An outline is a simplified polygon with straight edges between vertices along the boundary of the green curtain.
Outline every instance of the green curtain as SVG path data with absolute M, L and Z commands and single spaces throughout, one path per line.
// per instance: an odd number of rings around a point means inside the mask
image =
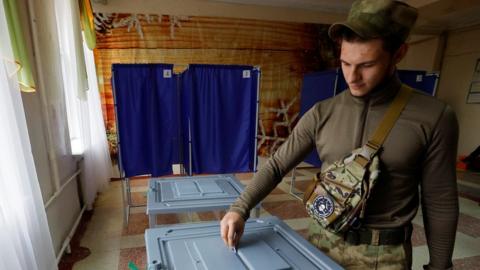
M 87 45 L 90 50 L 93 50 L 96 46 L 96 36 L 94 24 L 94 20 L 93 13 L 90 0 L 79 0 L 81 19 L 81 23 L 84 34 L 84 37 Z
M 12 50 L 14 55 L 15 61 L 20 68 L 17 74 L 19 83 L 22 91 L 27 92 L 34 92 L 36 88 L 32 72 L 32 63 L 29 58 L 27 50 L 25 44 L 25 40 L 22 31 L 17 4 L 17 0 L 3 0 L 4 7 L 11 41 Z

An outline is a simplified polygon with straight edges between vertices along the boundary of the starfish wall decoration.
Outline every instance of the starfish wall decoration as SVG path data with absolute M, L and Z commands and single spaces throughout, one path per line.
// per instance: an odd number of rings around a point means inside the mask
M 147 14 L 129 14 L 125 16 L 115 13 L 95 13 L 95 28 L 97 33 L 101 35 L 107 35 L 111 34 L 112 29 L 124 27 L 126 26 L 129 33 L 133 29 L 135 29 L 142 40 L 144 38 L 144 34 L 142 28 L 142 23 L 152 24 L 156 22 L 161 26 L 162 20 L 163 15 Z M 173 39 L 175 38 L 175 28 L 181 28 L 182 26 L 181 22 L 188 21 L 191 19 L 187 16 L 173 15 L 168 15 L 168 21 L 170 32 L 170 38 Z

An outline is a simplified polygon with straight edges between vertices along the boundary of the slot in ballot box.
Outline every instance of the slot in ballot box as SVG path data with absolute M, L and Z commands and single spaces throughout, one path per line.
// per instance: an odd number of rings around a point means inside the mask
M 236 253 L 225 246 L 220 236 L 220 229 L 219 222 L 193 223 L 176 225 L 146 230 L 145 235 L 148 269 L 191 270 L 221 270 L 225 269 L 232 270 L 269 270 L 292 269 L 300 270 L 317 269 L 333 270 L 344 269 L 303 238 L 277 217 L 264 217 L 266 218 L 248 220 Z
M 149 189 L 147 195 L 147 208 L 146 212 L 149 217 L 149 225 L 151 229 L 156 226 L 156 216 L 160 214 L 174 213 L 195 212 L 223 210 L 227 209 L 233 204 L 244 188 L 242 184 L 232 174 L 219 174 L 215 175 L 186 176 L 178 177 L 170 177 L 152 178 L 149 182 Z M 255 212 L 257 218 L 259 215 L 260 205 L 256 205 Z

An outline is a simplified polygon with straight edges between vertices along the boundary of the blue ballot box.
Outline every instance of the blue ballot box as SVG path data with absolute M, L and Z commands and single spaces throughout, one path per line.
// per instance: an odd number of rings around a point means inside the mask
M 197 223 L 184 224 L 146 230 L 145 235 L 148 269 L 189 270 L 193 269 L 204 270 L 242 270 L 246 269 L 253 270 L 266 270 L 295 269 L 301 270 L 316 269 L 344 269 L 304 239 L 287 225 L 276 217 L 267 217 L 260 219 L 254 219 L 247 221 L 243 237 L 241 239 L 236 253 L 225 246 L 220 236 L 219 222 Z
M 155 227 L 157 214 L 193 212 L 210 211 L 228 209 L 237 198 L 244 188 L 242 184 L 231 174 L 218 174 L 216 175 L 184 176 L 180 177 L 168 177 L 152 178 L 149 182 L 149 190 L 147 196 L 147 214 L 149 217 L 149 224 L 150 228 Z M 256 206 L 256 215 L 258 218 L 260 205 Z

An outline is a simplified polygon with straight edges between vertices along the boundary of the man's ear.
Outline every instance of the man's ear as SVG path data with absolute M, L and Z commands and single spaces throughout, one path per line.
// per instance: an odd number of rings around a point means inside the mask
M 409 47 L 407 43 L 403 43 L 396 52 L 395 51 L 394 58 L 395 64 L 398 64 L 405 56 L 407 52 Z

